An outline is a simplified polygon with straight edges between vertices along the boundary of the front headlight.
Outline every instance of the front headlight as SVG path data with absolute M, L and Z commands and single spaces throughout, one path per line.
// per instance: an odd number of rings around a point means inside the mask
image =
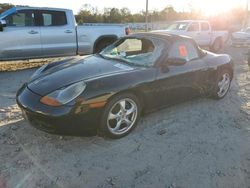
M 85 90 L 86 86 L 85 82 L 81 81 L 71 85 L 55 91 L 41 98 L 40 102 L 47 105 L 52 106 L 60 106 L 68 103 L 75 99 L 77 97 Z

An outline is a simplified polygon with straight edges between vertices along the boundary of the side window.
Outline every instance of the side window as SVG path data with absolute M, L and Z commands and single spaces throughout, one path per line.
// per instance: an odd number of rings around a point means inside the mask
M 201 31 L 209 31 L 209 24 L 205 22 L 201 22 Z
M 66 25 L 67 23 L 66 15 L 65 12 L 61 11 L 42 11 L 43 26 L 59 26 Z
M 193 23 L 189 26 L 188 31 L 192 32 L 197 31 L 199 31 L 199 23 Z
M 43 25 L 46 26 L 51 26 L 52 24 L 52 14 L 48 14 L 44 13 L 42 14 L 43 20 Z
M 26 26 L 35 26 L 35 15 L 33 11 L 31 10 L 22 10 L 10 15 L 5 18 L 6 21 L 6 25 L 9 26 L 23 27 Z
M 197 49 L 193 43 L 189 41 L 184 41 L 182 42 L 176 42 L 172 47 L 169 52 L 168 58 L 169 57 L 170 58 L 185 59 L 186 61 L 190 61 L 199 57 L 199 55 Z

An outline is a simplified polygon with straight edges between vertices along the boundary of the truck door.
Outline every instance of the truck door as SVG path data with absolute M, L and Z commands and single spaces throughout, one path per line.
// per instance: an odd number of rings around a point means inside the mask
M 56 56 L 75 55 L 76 53 L 77 47 L 76 34 L 75 27 L 70 19 L 71 19 L 71 16 L 67 16 L 66 12 L 64 11 L 45 10 L 41 10 L 40 12 L 41 24 L 41 34 L 42 48 L 42 52 L 43 56 Z
M 3 18 L 6 22 L 6 26 L 0 34 L 0 60 L 11 59 L 25 59 L 33 57 L 37 57 L 41 56 L 41 47 L 40 28 L 37 22 L 37 13 L 33 10 L 28 9 L 26 10 L 22 9 Z
M 191 37 L 196 41 L 199 46 L 201 42 L 201 37 L 200 26 L 199 22 L 194 22 L 190 24 L 187 30 L 187 35 Z
M 210 26 L 208 22 L 200 22 L 201 29 L 200 40 L 200 44 L 198 45 L 205 46 L 210 46 L 210 42 L 212 37 L 212 34 Z

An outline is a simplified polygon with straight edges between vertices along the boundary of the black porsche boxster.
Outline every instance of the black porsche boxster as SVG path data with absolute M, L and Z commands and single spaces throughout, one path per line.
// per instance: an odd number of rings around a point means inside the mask
M 107 47 L 98 54 L 83 57 L 73 58 L 62 61 L 51 63 L 43 66 L 36 71 L 29 81 L 22 86 L 17 93 L 17 103 L 22 110 L 24 116 L 33 126 L 51 133 L 94 132 L 113 138 L 119 138 L 125 136 L 134 129 L 139 119 L 142 112 L 147 112 L 160 108 L 201 95 L 208 96 L 212 96 L 217 99 L 223 98 L 228 92 L 233 75 L 233 65 L 231 57 L 225 54 L 219 55 L 200 49 L 194 41 L 190 38 L 180 36 L 157 33 L 140 33 L 121 38 Z

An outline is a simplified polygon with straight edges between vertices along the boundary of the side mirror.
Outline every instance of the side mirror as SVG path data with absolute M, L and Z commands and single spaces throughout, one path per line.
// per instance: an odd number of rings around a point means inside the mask
M 4 20 L 0 20 L 0 31 L 3 31 L 3 28 L 6 27 L 6 21 Z
M 170 58 L 168 59 L 167 60 L 167 64 L 170 65 L 179 66 L 183 65 L 187 63 L 187 60 L 182 58 Z

